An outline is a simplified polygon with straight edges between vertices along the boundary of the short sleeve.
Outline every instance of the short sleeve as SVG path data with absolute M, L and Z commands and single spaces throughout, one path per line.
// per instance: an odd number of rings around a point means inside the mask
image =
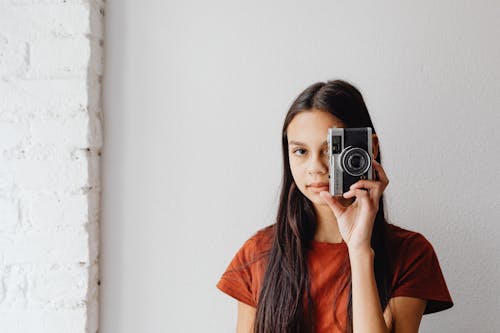
M 398 265 L 395 272 L 396 276 L 396 282 L 390 297 L 403 296 L 414 297 L 427 300 L 427 305 L 424 314 L 428 314 L 445 310 L 452 307 L 453 303 L 442 272 L 440 266 L 437 256 L 431 244 L 423 235 L 416 233 L 415 237 L 408 240 L 407 245 L 400 254 Z
M 255 291 L 253 287 L 254 283 L 255 274 L 252 263 L 255 258 L 255 246 L 253 238 L 249 238 L 237 252 L 233 258 L 217 284 L 216 287 L 223 292 L 236 299 L 253 307 L 256 307 L 255 295 Z

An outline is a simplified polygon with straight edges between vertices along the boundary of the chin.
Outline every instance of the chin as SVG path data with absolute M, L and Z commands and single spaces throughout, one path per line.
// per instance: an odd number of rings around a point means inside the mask
M 321 206 L 328 206 L 327 203 L 326 203 L 322 200 L 321 199 L 317 200 L 312 200 L 310 199 L 311 202 L 316 205 Z
M 355 197 L 346 199 L 340 196 L 336 197 L 338 201 L 342 206 L 347 207 L 351 205 L 355 200 Z M 322 200 L 322 198 L 318 195 L 313 197 L 309 196 L 308 199 L 316 205 L 321 206 L 328 206 L 328 204 Z

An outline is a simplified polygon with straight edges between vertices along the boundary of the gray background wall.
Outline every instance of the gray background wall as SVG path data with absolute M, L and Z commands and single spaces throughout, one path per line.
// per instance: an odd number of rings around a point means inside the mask
M 236 301 L 215 289 L 215 284 L 238 248 L 259 228 L 274 222 L 281 172 L 280 131 L 284 115 L 295 96 L 313 81 L 341 78 L 351 81 L 362 90 L 380 139 L 383 164 L 391 182 L 385 193 L 391 222 L 421 232 L 433 243 L 456 307 L 444 312 L 423 317 L 421 332 L 496 332 L 500 331 L 499 276 L 499 196 L 500 52 L 498 20 L 500 5 L 497 1 L 428 1 L 412 2 L 390 1 L 319 1 L 301 2 L 279 1 L 121 1 L 107 1 L 104 97 L 104 123 L 101 297 L 101 332 L 234 332 L 236 317 Z

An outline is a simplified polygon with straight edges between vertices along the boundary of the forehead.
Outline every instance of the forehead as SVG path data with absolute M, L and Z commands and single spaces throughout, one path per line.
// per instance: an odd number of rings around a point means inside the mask
M 344 127 L 342 121 L 328 112 L 315 110 L 313 111 L 309 111 L 301 112 L 294 117 L 287 127 L 287 133 L 288 141 L 296 141 L 314 144 L 314 143 L 321 144 L 325 141 L 328 133 L 328 129 L 334 127 Z

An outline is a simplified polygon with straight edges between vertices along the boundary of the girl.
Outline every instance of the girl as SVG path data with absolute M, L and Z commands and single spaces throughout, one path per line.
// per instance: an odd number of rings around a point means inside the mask
M 286 116 L 282 132 L 283 165 L 284 169 L 280 199 L 276 222 L 258 231 L 240 248 L 217 284 L 219 289 L 238 300 L 237 332 L 277 333 L 332 332 L 417 332 L 423 314 L 445 310 L 453 306 L 436 254 L 431 244 L 422 234 L 386 222 L 382 195 L 389 182 L 382 166 L 378 138 L 361 94 L 354 86 L 345 81 L 337 80 L 312 84 L 296 98 Z M 374 180 L 359 180 L 341 197 L 332 197 L 329 192 L 328 147 L 325 140 L 330 127 L 372 127 Z

